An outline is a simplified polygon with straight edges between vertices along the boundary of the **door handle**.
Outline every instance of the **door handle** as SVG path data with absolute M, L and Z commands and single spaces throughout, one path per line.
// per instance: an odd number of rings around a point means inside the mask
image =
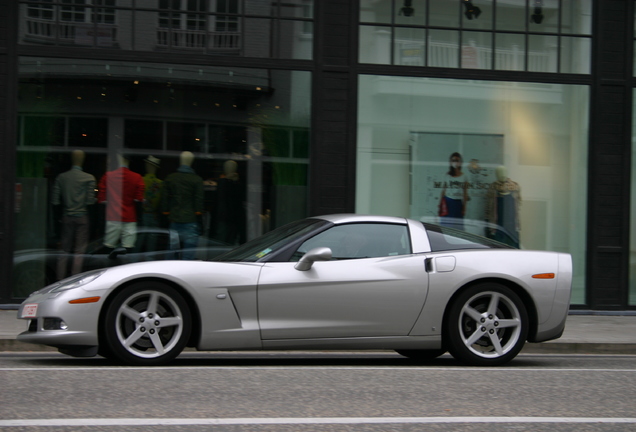
M 432 258 L 426 258 L 425 261 L 424 266 L 425 264 L 425 271 L 430 273 L 431 272 L 433 271 L 432 260 Z

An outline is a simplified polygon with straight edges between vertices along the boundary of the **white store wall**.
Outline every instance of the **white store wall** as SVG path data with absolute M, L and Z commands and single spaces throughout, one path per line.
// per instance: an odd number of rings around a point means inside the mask
M 573 253 L 578 286 L 577 301 L 583 302 L 583 291 L 587 190 L 587 141 L 588 91 L 586 87 L 551 84 L 515 83 L 373 76 L 361 76 L 359 87 L 359 112 L 356 211 L 360 213 L 383 214 L 413 217 L 410 206 L 412 200 L 410 179 L 411 161 L 409 144 L 413 133 L 491 134 L 503 136 L 503 164 L 507 169 L 509 177 L 521 186 L 522 205 L 520 215 L 522 248 L 561 251 Z M 431 164 L 442 170 L 449 165 L 433 157 Z M 483 220 L 483 215 L 468 212 L 466 217 Z M 449 155 L 458 149 L 441 150 Z M 464 171 L 470 158 L 465 156 Z

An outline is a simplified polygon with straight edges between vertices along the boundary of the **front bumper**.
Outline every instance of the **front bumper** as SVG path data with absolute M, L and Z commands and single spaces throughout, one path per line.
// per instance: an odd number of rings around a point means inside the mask
M 41 344 L 59 348 L 78 347 L 98 347 L 98 330 L 100 310 L 104 300 L 103 293 L 93 291 L 89 292 L 79 288 L 58 293 L 34 294 L 21 304 L 17 315 L 19 319 L 29 320 L 29 326 L 27 331 L 20 333 L 17 337 L 18 341 L 36 344 Z M 99 301 L 93 303 L 79 304 L 72 304 L 68 302 L 85 297 L 100 297 Z M 35 313 L 31 312 L 33 309 L 37 309 Z

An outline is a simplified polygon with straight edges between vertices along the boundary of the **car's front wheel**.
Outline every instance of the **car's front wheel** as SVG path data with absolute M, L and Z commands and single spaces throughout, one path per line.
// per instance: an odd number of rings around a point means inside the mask
M 105 341 L 108 347 L 106 351 L 118 360 L 131 365 L 160 365 L 168 363 L 178 356 L 184 348 L 189 338 L 191 329 L 191 318 L 187 304 L 181 295 L 173 288 L 158 282 L 142 282 L 126 288 L 114 298 L 105 315 L 104 330 Z
M 510 288 L 494 283 L 483 283 L 471 287 L 459 295 L 451 306 L 447 318 L 445 333 L 445 342 L 451 354 L 458 360 L 471 365 L 486 366 L 492 366 L 504 364 L 513 359 L 524 346 L 528 332 L 528 314 L 522 301 Z

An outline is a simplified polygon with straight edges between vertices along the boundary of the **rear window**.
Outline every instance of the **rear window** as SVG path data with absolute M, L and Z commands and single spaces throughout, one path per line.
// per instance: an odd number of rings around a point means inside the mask
M 442 226 L 424 223 L 428 236 L 432 252 L 444 251 L 474 249 L 515 249 L 505 244 L 481 236 Z

